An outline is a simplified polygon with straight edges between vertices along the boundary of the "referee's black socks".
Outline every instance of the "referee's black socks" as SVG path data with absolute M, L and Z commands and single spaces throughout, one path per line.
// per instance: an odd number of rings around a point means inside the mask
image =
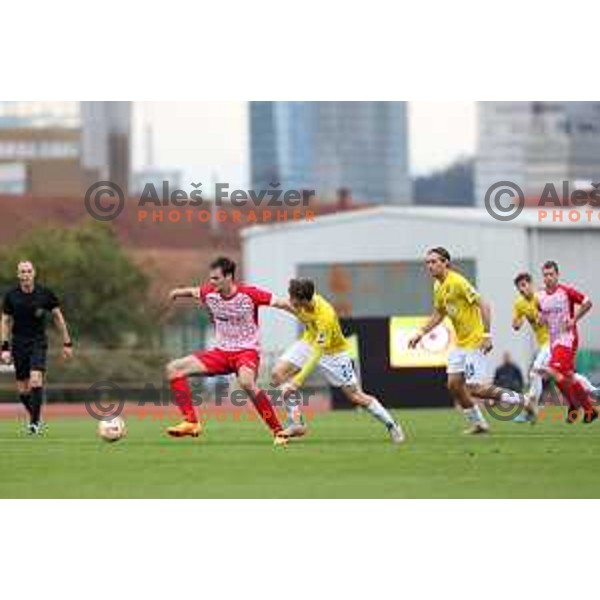
M 43 387 L 31 387 L 31 424 L 38 424 L 40 420 L 41 411 L 43 398 Z
M 29 415 L 30 419 L 32 415 L 31 398 L 31 393 L 27 392 L 25 393 L 21 393 L 19 394 L 19 398 L 21 402 L 27 411 Z

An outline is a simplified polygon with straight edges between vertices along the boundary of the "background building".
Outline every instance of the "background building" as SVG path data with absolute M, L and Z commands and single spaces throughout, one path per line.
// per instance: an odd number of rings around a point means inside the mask
M 170 193 L 181 188 L 182 182 L 182 174 L 180 170 L 172 169 L 165 169 L 157 167 L 147 167 L 137 170 L 132 173 L 130 188 L 130 193 L 136 197 L 141 195 L 148 184 L 152 184 L 160 196 L 162 192 L 164 180 L 168 182 Z
M 414 204 L 425 206 L 474 206 L 474 160 L 470 158 L 457 161 L 445 168 L 425 175 L 417 176 L 414 181 L 413 190 Z
M 167 180 L 170 192 L 181 188 L 182 180 L 182 171 L 177 169 L 171 169 L 159 167 L 155 163 L 154 134 L 152 127 L 148 122 L 145 127 L 145 165 L 141 168 L 135 170 L 131 175 L 130 191 L 133 196 L 141 196 L 147 184 L 152 185 L 160 196 L 163 187 L 163 182 Z
M 520 102 L 479 102 L 478 107 L 478 141 L 476 177 L 476 204 L 483 205 L 486 190 L 495 182 L 507 180 L 517 183 L 527 195 L 538 195 L 547 182 L 554 183 L 560 191 L 563 180 L 568 180 L 575 190 L 575 183 L 597 181 L 600 174 L 600 102 L 552 102 L 524 101 Z
M 1 101 L 0 106 L 0 193 L 30 194 L 37 197 L 82 196 L 91 183 L 100 180 L 110 180 L 116 182 L 127 193 L 130 164 L 130 131 L 131 113 L 130 102 L 70 102 Z
M 250 102 L 251 181 L 255 189 L 267 189 L 272 182 L 280 182 L 284 188 L 299 189 L 315 189 L 317 197 L 326 200 L 336 198 L 339 189 L 349 189 L 353 197 L 361 202 L 393 204 L 410 204 L 412 196 L 408 160 L 408 132 L 406 102 Z

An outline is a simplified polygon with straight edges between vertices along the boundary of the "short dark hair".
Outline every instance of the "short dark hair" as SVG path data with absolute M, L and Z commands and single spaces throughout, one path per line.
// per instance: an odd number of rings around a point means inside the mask
M 527 272 L 520 272 L 514 279 L 514 283 L 516 287 L 518 287 L 521 281 L 526 281 L 530 283 L 532 282 L 532 276 Z
M 236 263 L 228 257 L 218 257 L 210 263 L 210 269 L 220 269 L 224 276 L 231 275 L 234 279 L 236 268 Z
M 434 253 L 438 255 L 447 262 L 451 262 L 451 256 L 449 252 L 446 248 L 439 246 L 440 247 L 435 247 L 428 250 L 427 254 Z
M 552 268 L 557 273 L 559 273 L 559 267 L 556 261 L 551 260 L 547 260 L 543 265 L 543 269 L 548 269 Z
M 311 301 L 315 292 L 315 285 L 312 280 L 303 278 L 290 280 L 288 290 L 290 297 L 300 301 Z

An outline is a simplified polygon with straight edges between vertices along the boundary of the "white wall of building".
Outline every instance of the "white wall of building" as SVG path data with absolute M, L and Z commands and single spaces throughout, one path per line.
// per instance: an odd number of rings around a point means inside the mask
M 487 223 L 472 218 L 480 211 L 461 211 L 465 218 L 457 218 L 456 209 L 444 210 L 421 208 L 385 208 L 322 217 L 314 223 L 300 223 L 276 226 L 261 226 L 245 230 L 244 249 L 245 280 L 263 285 L 281 294 L 285 293 L 289 279 L 297 274 L 298 265 L 305 263 L 353 262 L 358 263 L 422 259 L 427 248 L 439 245 L 447 247 L 455 258 L 471 258 L 477 262 L 477 284 L 482 295 L 491 301 L 493 310 L 493 326 L 496 348 L 491 362 L 497 362 L 502 351 L 508 349 L 522 366 L 528 365 L 532 347 L 529 334 L 514 335 L 511 328 L 511 310 L 514 297 L 513 279 L 516 272 L 530 269 L 528 233 L 526 227 L 495 223 L 488 216 Z M 294 339 L 296 328 L 293 318 L 271 311 L 262 311 L 263 343 L 266 350 L 276 351 L 284 347 Z

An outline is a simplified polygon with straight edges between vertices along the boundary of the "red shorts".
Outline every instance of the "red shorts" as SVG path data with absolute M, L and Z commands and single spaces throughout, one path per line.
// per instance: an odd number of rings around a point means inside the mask
M 230 351 L 214 348 L 207 350 L 197 351 L 192 354 L 204 365 L 207 370 L 209 375 L 222 375 L 234 373 L 238 374 L 240 367 L 247 367 L 257 373 L 259 368 L 260 360 L 258 351 L 250 349 Z
M 562 345 L 557 345 L 552 348 L 549 364 L 549 367 L 565 376 L 569 376 L 574 373 L 575 367 L 576 349 Z

